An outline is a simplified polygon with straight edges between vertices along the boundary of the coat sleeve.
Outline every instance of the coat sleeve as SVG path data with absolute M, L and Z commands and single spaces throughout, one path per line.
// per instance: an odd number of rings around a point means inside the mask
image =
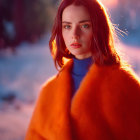
M 127 139 L 125 140 L 140 139 L 140 83 L 139 79 L 135 74 L 133 71 L 125 69 L 119 69 L 117 70 L 110 71 L 110 72 L 106 78 L 105 83 L 106 81 L 104 88 L 105 94 L 103 96 L 103 108 L 105 116 L 113 132 L 116 136 L 117 139 L 122 140 Z

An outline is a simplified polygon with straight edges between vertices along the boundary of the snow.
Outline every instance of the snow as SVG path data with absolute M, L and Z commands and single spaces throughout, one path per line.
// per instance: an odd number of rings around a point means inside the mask
M 33 111 L 37 97 L 38 97 L 41 86 L 46 80 L 57 72 L 54 66 L 52 58 L 49 50 L 48 43 L 47 39 L 39 42 L 35 44 L 23 43 L 20 45 L 15 53 L 11 53 L 8 49 L 5 53 L 0 53 L 0 100 L 0 136 L 0 140 L 23 140 Z M 118 46 L 124 56 L 132 65 L 136 73 L 140 76 L 140 47 L 130 46 L 120 43 Z
M 121 43 L 120 42 L 119 49 L 121 53 L 122 58 L 127 62 L 129 63 L 127 64 L 130 64 L 132 68 L 140 78 L 140 47 L 138 46 L 133 46 L 126 44 L 128 45 Z
M 1 56 L 0 63 L 0 75 L 1 79 L 0 82 L 0 86 L 1 90 L 0 91 L 0 95 L 5 94 L 11 92 L 15 94 L 18 99 L 29 102 L 35 99 L 37 94 L 39 90 L 39 85 L 44 81 L 51 75 L 55 74 L 55 69 L 53 63 L 47 43 L 43 42 L 45 43 L 39 44 L 35 44 L 33 45 L 24 43 L 20 45 L 15 55 L 7 53 L 6 55 Z
M 7 106 L 5 110 L 0 110 L 0 139 L 3 140 L 22 140 L 24 139 L 27 128 L 27 124 L 29 123 L 30 117 L 33 110 L 33 105 L 30 105 L 22 104 L 20 110 L 13 108 L 11 108 Z
M 44 40 L 34 44 L 23 43 L 20 45 L 15 53 L 10 53 L 12 52 L 8 50 L 7 49 L 5 53 L 1 52 L 0 57 L 0 121 L 0 140 L 23 140 L 24 138 L 27 127 L 37 98 L 39 94 L 40 89 L 42 85 L 46 80 L 57 72 L 55 69 L 48 45 L 48 40 Z M 15 97 L 13 98 L 8 98 L 6 97 L 10 97 L 11 94 Z M 1 99 L 5 99 L 4 101 Z

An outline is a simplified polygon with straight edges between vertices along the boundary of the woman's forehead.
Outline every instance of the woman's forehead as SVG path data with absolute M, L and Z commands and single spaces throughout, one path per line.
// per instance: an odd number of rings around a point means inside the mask
M 76 6 L 78 5 L 69 5 L 69 6 L 65 8 L 62 14 L 62 21 L 69 21 L 67 22 L 73 21 L 77 21 L 90 20 L 90 16 L 87 9 L 83 6 L 81 5 Z

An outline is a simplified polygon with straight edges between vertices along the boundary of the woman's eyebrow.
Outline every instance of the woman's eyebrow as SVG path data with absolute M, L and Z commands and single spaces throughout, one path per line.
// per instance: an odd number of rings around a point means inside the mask
M 78 23 L 90 22 L 92 21 L 90 20 L 83 20 Z
M 90 22 L 92 21 L 90 20 L 81 20 L 83 21 L 79 21 L 79 23 Z M 62 23 L 69 24 L 73 24 L 70 22 L 66 21 L 62 21 Z
M 71 22 L 63 21 L 61 22 L 67 24 L 73 24 Z

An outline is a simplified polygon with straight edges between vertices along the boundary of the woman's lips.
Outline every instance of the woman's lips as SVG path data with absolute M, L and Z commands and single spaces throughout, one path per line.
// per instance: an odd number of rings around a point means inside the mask
M 82 45 L 79 43 L 72 43 L 70 46 L 73 48 L 80 48 Z

